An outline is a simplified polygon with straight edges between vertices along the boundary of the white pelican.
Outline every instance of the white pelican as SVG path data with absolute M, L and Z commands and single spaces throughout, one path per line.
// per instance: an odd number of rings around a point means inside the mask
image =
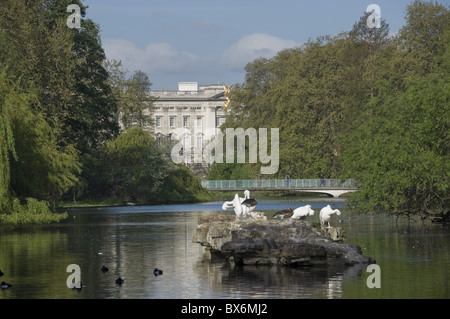
M 255 199 L 250 197 L 250 192 L 249 190 L 245 190 L 244 193 L 244 201 L 243 201 L 240 203 L 248 208 L 248 210 L 246 213 L 253 212 L 256 207 L 257 202 Z
M 241 198 L 239 198 L 238 194 L 235 194 L 233 201 L 227 201 L 223 203 L 222 208 L 224 210 L 230 209 L 234 209 L 236 215 L 238 219 L 243 219 L 248 210 L 247 206 L 241 204 L 242 202 Z
M 319 217 L 320 217 L 320 221 L 321 225 L 325 225 L 323 224 L 328 223 L 328 228 L 330 228 L 330 219 L 332 214 L 341 215 L 341 212 L 337 209 L 332 209 L 329 204 L 325 207 L 324 207 L 321 209 Z
M 311 207 L 311 205 L 307 205 L 305 206 L 299 207 L 294 210 L 293 211 L 293 215 L 290 217 L 293 219 L 304 219 L 308 216 L 310 216 L 314 215 L 314 211 Z

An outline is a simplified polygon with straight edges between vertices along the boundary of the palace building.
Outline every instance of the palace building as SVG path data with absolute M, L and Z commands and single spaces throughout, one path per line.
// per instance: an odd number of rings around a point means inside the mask
M 153 108 L 152 113 L 154 121 L 152 129 L 156 139 L 163 138 L 168 138 L 182 142 L 184 150 L 191 149 L 191 154 L 194 154 L 194 149 L 203 149 L 211 137 L 211 132 L 218 130 L 225 120 L 225 112 L 224 108 L 227 102 L 224 85 L 220 84 L 210 85 L 200 85 L 196 82 L 178 82 L 178 91 L 170 91 L 166 90 L 156 91 L 150 91 L 150 95 L 156 99 L 153 103 Z

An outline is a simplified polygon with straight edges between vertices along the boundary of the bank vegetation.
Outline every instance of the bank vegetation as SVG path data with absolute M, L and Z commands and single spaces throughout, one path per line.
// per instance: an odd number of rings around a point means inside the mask
M 369 13 L 363 14 L 350 30 L 334 36 L 325 36 L 310 40 L 302 46 L 282 51 L 272 58 L 260 58 L 247 65 L 245 83 L 234 85 L 231 94 L 230 111 L 224 126 L 246 128 L 279 128 L 280 136 L 279 151 L 280 167 L 276 175 L 260 176 L 258 164 L 214 164 L 208 177 L 212 179 L 284 178 L 287 174 L 292 178 L 318 178 L 322 174 L 327 178 L 354 178 L 358 183 L 359 191 L 349 196 L 349 204 L 359 213 L 386 213 L 410 216 L 415 215 L 447 222 L 450 214 L 450 122 L 450 7 L 431 2 L 414 1 L 406 9 L 405 24 L 395 35 L 390 31 L 388 22 L 381 18 L 380 28 L 368 28 Z

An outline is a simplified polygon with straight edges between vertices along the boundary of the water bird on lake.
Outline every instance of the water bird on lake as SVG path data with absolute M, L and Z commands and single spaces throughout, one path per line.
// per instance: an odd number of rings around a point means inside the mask
M 155 276 L 158 276 L 163 274 L 163 271 L 159 269 L 155 268 L 153 272 Z
M 102 272 L 105 273 L 110 270 L 109 269 L 109 268 L 104 265 L 103 265 L 101 269 Z
M 4 274 L 0 269 L 0 276 L 3 276 Z
M 293 215 L 290 217 L 293 219 L 305 219 L 306 217 L 314 215 L 314 211 L 311 207 L 311 205 L 307 205 L 305 206 L 299 207 L 293 210 Z
M 293 208 L 287 208 L 287 209 L 276 212 L 273 217 L 275 218 L 279 218 L 284 219 L 291 218 L 293 216 L 294 212 L 292 209 Z
M 235 198 L 231 201 L 227 201 L 223 203 L 222 208 L 224 210 L 230 209 L 234 209 L 237 218 L 239 219 L 243 219 L 248 210 L 248 206 L 242 205 L 242 203 L 245 199 L 240 198 L 238 194 L 235 194 Z
M 251 198 L 250 197 L 250 193 L 248 190 L 244 191 L 244 198 L 240 197 L 237 193 L 232 201 L 227 201 L 223 203 L 222 208 L 224 210 L 230 209 L 234 209 L 237 218 L 240 219 L 244 219 L 246 216 L 247 218 L 246 214 L 252 212 L 255 208 L 257 203 L 255 199 Z
M 6 289 L 12 287 L 12 285 L 7 283 L 3 281 L 0 285 L 1 289 Z
M 256 208 L 257 202 L 255 199 L 250 197 L 250 192 L 249 190 L 245 190 L 244 193 L 244 200 L 241 204 L 246 206 L 248 209 L 247 213 L 250 212 L 251 212 Z
M 319 217 L 321 225 L 325 225 L 326 222 L 328 225 L 327 229 L 328 228 L 330 228 L 330 220 L 332 215 L 335 214 L 339 216 L 341 215 L 341 212 L 337 209 L 332 209 L 330 205 L 326 205 L 328 206 L 323 207 L 320 212 Z
M 121 285 L 124 283 L 124 278 L 123 280 L 120 276 L 116 281 L 115 280 L 116 284 Z

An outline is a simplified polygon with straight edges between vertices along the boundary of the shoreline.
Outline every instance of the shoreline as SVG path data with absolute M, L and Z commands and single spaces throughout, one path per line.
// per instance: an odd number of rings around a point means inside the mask
M 176 205 L 202 203 L 212 201 L 221 201 L 228 200 L 238 193 L 237 191 L 228 191 L 226 192 L 210 192 L 212 196 L 208 199 L 203 199 L 187 201 L 180 200 L 178 201 L 161 201 L 140 203 L 136 202 L 126 202 L 103 199 L 95 200 L 81 200 L 74 205 L 73 202 L 68 201 L 60 202 L 56 207 L 57 210 L 70 209 L 68 208 L 111 207 L 143 206 L 170 205 Z M 280 192 L 268 194 L 268 191 L 253 191 L 252 198 L 255 193 L 257 198 L 270 199 L 282 199 L 305 198 L 312 198 L 316 199 L 333 198 L 326 195 L 297 192 Z M 343 201 L 346 200 L 345 195 L 338 198 Z

